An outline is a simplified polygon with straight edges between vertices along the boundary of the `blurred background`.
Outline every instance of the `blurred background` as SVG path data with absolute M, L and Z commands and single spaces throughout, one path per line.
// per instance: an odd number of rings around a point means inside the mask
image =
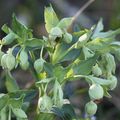
M 55 9 L 57 14 L 59 18 L 71 16 L 75 15 L 75 13 L 88 1 L 86 0 L 0 0 L 0 27 L 5 23 L 9 25 L 10 27 L 11 23 L 12 14 L 15 13 L 19 20 L 30 28 L 33 29 L 33 32 L 36 37 L 40 37 L 47 34 L 45 29 L 44 26 L 44 7 L 50 5 L 51 3 L 54 9 Z M 104 21 L 105 29 L 106 30 L 120 28 L 120 0 L 96 0 L 78 17 L 77 22 L 80 26 L 84 27 L 89 28 L 94 24 L 96 24 L 98 20 L 102 17 Z M 96 120 L 120 120 L 120 93 L 119 95 L 120 87 L 120 63 L 116 61 L 117 63 L 117 67 L 116 74 L 118 78 L 118 84 L 117 88 L 110 94 L 113 96 L 111 99 L 104 98 L 101 102 L 100 100 L 99 108 L 96 116 Z M 65 94 L 69 94 L 69 98 L 75 108 L 76 113 L 81 116 L 84 116 L 84 107 L 85 103 L 89 100 L 88 98 L 88 94 L 86 88 L 86 83 L 78 81 L 77 81 L 73 83 L 68 83 L 65 89 L 67 91 L 71 91 Z M 21 88 L 26 88 L 30 86 L 33 82 L 33 80 L 32 76 L 30 76 L 29 72 L 18 71 L 16 74 L 14 71 L 14 76 L 17 80 Z M 6 91 L 5 90 L 4 83 L 1 76 L 0 85 L 0 92 Z M 5 34 L 0 30 L 0 39 L 2 39 L 3 38 Z M 2 73 L 1 71 L 1 75 L 2 77 Z M 21 77 L 22 74 L 22 79 Z

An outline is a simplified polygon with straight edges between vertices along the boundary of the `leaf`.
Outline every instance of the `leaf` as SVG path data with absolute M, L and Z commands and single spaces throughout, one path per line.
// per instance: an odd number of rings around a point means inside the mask
M 94 64 L 95 64 L 98 57 L 96 54 L 94 57 L 93 55 L 93 57 L 86 60 L 80 61 L 78 63 L 74 63 L 72 67 L 72 68 L 74 72 L 74 74 L 75 74 L 79 75 L 77 74 L 82 75 L 88 75 L 91 71 Z
M 13 92 L 9 93 L 10 98 L 18 98 L 23 95 L 25 95 L 24 100 L 24 102 L 29 102 L 36 96 L 37 92 L 37 90 L 33 90 L 31 89 L 29 90 L 20 90 Z
M 4 24 L 1 29 L 3 30 L 1 31 L 4 31 L 7 35 L 10 31 L 10 28 L 5 24 Z
M 32 31 L 26 27 L 26 26 L 19 22 L 15 15 L 13 13 L 12 22 L 12 29 L 14 32 L 15 33 L 21 38 L 23 38 L 21 40 L 23 41 L 27 39 L 32 38 Z
M 41 39 L 33 38 L 31 39 L 30 39 L 26 41 L 25 41 L 24 45 L 25 43 L 26 47 L 31 47 L 33 48 L 36 47 L 34 48 L 38 47 L 39 48 L 43 46 L 44 44 L 45 46 L 45 41 Z
M 62 88 L 59 82 L 56 80 L 54 86 L 54 87 L 53 91 L 54 89 L 53 94 L 54 94 L 53 99 L 55 106 L 60 107 L 63 105 L 63 93 Z
M 27 119 L 27 115 L 26 114 L 22 109 L 16 108 L 12 108 L 12 110 L 15 116 L 19 118 Z
M 53 69 L 53 74 L 56 79 L 57 77 L 57 80 L 61 83 L 63 81 L 66 74 L 66 70 L 61 66 L 58 65 L 54 67 L 56 68 Z
M 94 30 L 94 32 L 92 36 L 93 39 L 95 35 L 98 34 L 100 33 L 98 32 L 101 32 L 104 28 L 103 23 L 103 19 L 101 18 L 98 22 Z
M 58 26 L 56 25 L 60 22 L 59 21 L 56 14 L 53 9 L 51 5 L 50 7 L 45 8 L 44 16 L 45 20 L 45 26 L 48 33 L 49 33 L 52 28 L 56 26 Z
M 54 52 L 52 56 L 52 63 L 55 64 L 61 62 L 59 61 L 63 61 L 64 57 L 68 55 L 70 51 L 69 50 L 68 48 L 71 46 L 64 43 L 60 43 L 58 44 L 57 44 Z
M 111 43 L 113 39 L 111 38 L 97 38 L 87 43 L 86 46 L 87 47 L 92 50 L 96 51 L 100 51 L 101 50 L 106 49 L 106 47 L 110 46 L 110 42 Z
M 96 34 L 93 34 L 92 38 L 91 36 L 92 39 L 99 38 L 112 38 L 114 40 L 116 36 L 116 35 L 120 34 L 120 29 L 116 29 L 118 30 L 113 30 L 115 31 L 111 30 L 106 32 L 100 32 Z
M 94 83 L 96 83 L 102 85 L 109 85 L 113 82 L 110 80 L 109 80 L 101 78 L 94 77 L 89 75 L 90 76 L 85 77 L 87 78 L 93 82 Z
M 13 75 L 10 74 L 6 75 L 6 82 L 5 82 L 7 90 L 9 91 L 7 92 L 14 92 L 18 90 L 19 90 L 19 88 L 16 81 L 12 76 Z
M 60 61 L 62 62 L 67 61 L 71 61 L 76 59 L 80 54 L 81 50 L 79 49 L 80 50 L 76 49 L 71 50 L 68 54 L 66 54 Z
M 41 113 L 34 119 L 37 120 L 55 120 L 55 115 L 50 113 Z
M 23 94 L 18 98 L 10 98 L 9 100 L 9 104 L 14 108 L 21 108 L 23 103 L 23 100 L 25 96 L 25 94 Z
M 66 29 L 71 25 L 72 21 L 72 17 L 68 18 L 64 18 L 59 22 L 57 26 L 62 29 Z
M 47 73 L 49 77 L 53 77 L 53 70 L 54 66 L 50 63 L 46 62 L 44 64 L 44 68 Z
M 0 120 L 8 120 L 8 114 L 7 107 L 4 107 L 0 112 Z
M 0 111 L 7 105 L 9 98 L 9 96 L 4 94 L 0 94 Z

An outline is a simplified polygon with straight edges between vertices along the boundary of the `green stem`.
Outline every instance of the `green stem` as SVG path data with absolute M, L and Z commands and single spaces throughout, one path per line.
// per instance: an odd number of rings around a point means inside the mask
M 40 53 L 40 57 L 41 59 L 43 55 L 43 51 L 44 47 L 42 46 Z
M 11 120 L 11 108 L 9 106 L 9 111 L 8 120 Z

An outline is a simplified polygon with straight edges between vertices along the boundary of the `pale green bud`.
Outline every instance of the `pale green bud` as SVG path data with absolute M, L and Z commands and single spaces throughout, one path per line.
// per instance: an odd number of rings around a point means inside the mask
M 4 54 L 1 59 L 1 65 L 3 69 L 7 69 L 6 60 L 8 56 L 8 54 Z
M 44 96 L 40 97 L 38 102 L 38 106 L 41 112 L 50 112 L 50 111 L 52 108 L 53 103 L 51 98 L 45 94 Z
M 44 60 L 42 59 L 37 59 L 34 63 L 34 67 L 37 73 L 39 73 L 43 70 Z
M 87 114 L 91 116 L 95 114 L 97 110 L 97 106 L 96 103 L 95 103 L 92 101 L 88 102 L 85 106 L 85 110 Z
M 104 94 L 103 88 L 98 84 L 92 84 L 89 89 L 89 95 L 92 100 L 100 99 L 103 98 Z
M 12 54 L 8 54 L 7 58 L 6 59 L 6 64 L 9 71 L 10 69 L 10 71 L 14 68 L 16 64 L 16 60 L 14 56 Z
M 27 70 L 29 66 L 28 57 L 28 56 L 27 52 L 23 49 L 20 53 L 20 65 L 23 70 Z

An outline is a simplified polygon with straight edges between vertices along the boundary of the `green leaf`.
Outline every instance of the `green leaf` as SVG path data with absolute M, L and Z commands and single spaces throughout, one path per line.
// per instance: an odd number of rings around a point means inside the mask
M 26 114 L 22 109 L 16 108 L 12 108 L 12 110 L 15 116 L 19 118 L 27 119 L 27 115 Z
M 86 60 L 79 61 L 78 63 L 74 63 L 72 67 L 72 68 L 74 72 L 74 74 L 75 74 L 79 75 L 77 74 L 84 75 L 88 75 L 91 71 L 94 64 L 95 64 L 98 57 L 99 56 L 94 55 L 96 56 L 93 56 L 93 57 Z
M 115 31 L 111 30 L 106 32 L 100 32 L 96 34 L 95 34 L 91 37 L 92 39 L 99 38 L 112 38 L 114 40 L 116 36 L 116 35 L 120 34 L 120 29 L 116 29 L 118 30 L 113 30 Z
M 66 74 L 66 70 L 61 66 L 57 65 L 53 70 L 53 74 L 56 79 L 57 77 L 57 80 L 61 83 L 63 81 Z
M 44 68 L 47 73 L 49 77 L 53 77 L 53 70 L 54 66 L 50 63 L 46 62 L 44 64 Z
M 61 62 L 66 61 L 71 61 L 76 59 L 80 54 L 81 50 L 79 49 L 80 50 L 76 49 L 74 49 L 72 50 L 61 59 Z
M 14 32 L 15 33 L 21 38 L 23 38 L 21 40 L 23 41 L 27 39 L 32 38 L 32 31 L 26 27 L 26 26 L 19 22 L 15 15 L 13 15 L 12 24 L 12 29 Z
M 55 106 L 60 107 L 62 107 L 63 103 L 63 93 L 62 88 L 59 82 L 56 80 L 54 86 L 54 87 L 53 91 L 54 89 L 53 93 L 54 91 L 53 95 L 54 93 L 53 99 Z
M 55 115 L 50 113 L 41 113 L 34 119 L 37 120 L 55 120 Z
M 18 98 L 10 98 L 9 100 L 9 104 L 14 108 L 21 108 L 23 103 L 23 100 L 25 96 L 25 94 L 23 94 Z
M 98 22 L 94 30 L 94 32 L 92 36 L 93 39 L 95 35 L 99 34 L 99 32 L 101 32 L 104 28 L 103 23 L 103 19 L 101 18 Z
M 9 98 L 9 96 L 4 94 L 0 94 L 0 111 L 7 105 Z
M 59 21 L 56 14 L 53 9 L 51 5 L 50 7 L 45 8 L 44 16 L 45 18 L 45 26 L 48 33 L 49 33 L 52 28 L 56 26 L 58 26 L 56 25 L 60 22 Z
M 64 57 L 65 57 L 74 49 L 70 50 L 67 48 L 70 48 L 70 45 L 66 44 L 62 42 L 62 43 L 57 44 L 54 52 L 52 56 L 52 63 L 55 64 L 60 62 L 63 61 Z M 70 57 L 70 56 L 69 55 L 69 57 Z M 67 57 L 67 59 L 68 59 L 68 58 Z
M 12 76 L 11 74 L 7 74 L 6 77 L 6 82 L 5 82 L 7 90 L 9 91 L 7 92 L 14 92 L 18 90 L 19 90 L 19 88 L 16 81 Z
M 64 18 L 59 22 L 57 26 L 62 29 L 66 29 L 71 25 L 72 21 L 72 17 L 68 18 Z
M 4 107 L 0 112 L 0 120 L 8 120 L 8 114 L 7 107 Z
M 44 44 L 45 46 L 45 41 L 41 39 L 34 38 L 30 38 L 32 39 L 27 39 L 29 40 L 25 41 L 24 45 L 25 43 L 26 47 L 31 47 L 33 48 L 36 47 L 34 48 L 38 47 L 38 48 L 43 46 Z
M 104 79 L 102 78 L 94 77 L 90 75 L 89 76 L 85 77 L 89 79 L 94 83 L 96 83 L 102 85 L 109 85 L 113 82 L 110 80 Z
M 97 51 L 98 51 L 108 48 L 109 45 L 110 47 L 110 43 L 111 43 L 113 39 L 111 38 L 98 38 L 94 39 L 94 40 L 87 43 L 86 46 L 87 47 L 92 50 Z
M 1 31 L 3 31 L 7 34 L 11 31 L 9 27 L 5 24 L 4 24 L 1 29 L 3 30 Z
M 36 96 L 37 92 L 38 91 L 34 90 L 30 89 L 31 90 L 20 90 L 13 92 L 9 93 L 10 98 L 18 98 L 23 95 L 25 95 L 24 100 L 24 102 L 29 102 Z

